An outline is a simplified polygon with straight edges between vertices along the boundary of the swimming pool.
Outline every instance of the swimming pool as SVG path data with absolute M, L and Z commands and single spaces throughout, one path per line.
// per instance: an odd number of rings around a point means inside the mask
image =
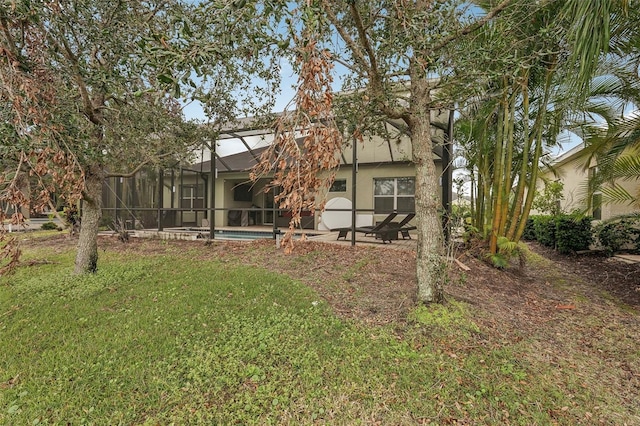
M 214 239 L 241 240 L 269 239 L 272 239 L 274 235 L 273 232 L 265 231 L 250 231 L 228 230 L 224 230 L 220 229 L 214 231 Z M 208 231 L 203 232 L 199 231 L 206 239 L 209 235 Z
M 187 227 L 179 228 L 168 228 L 162 231 L 148 230 L 140 230 L 136 231 L 136 235 L 140 237 L 145 237 L 167 239 L 196 240 L 209 238 L 209 230 L 203 228 Z M 248 241 L 259 239 L 273 239 L 274 236 L 273 231 L 261 230 L 216 229 L 214 232 L 214 239 L 225 240 Z M 308 238 L 318 234 L 312 233 L 305 233 Z M 301 235 L 295 235 L 294 238 L 299 238 Z M 281 231 L 278 235 L 282 235 L 285 231 Z

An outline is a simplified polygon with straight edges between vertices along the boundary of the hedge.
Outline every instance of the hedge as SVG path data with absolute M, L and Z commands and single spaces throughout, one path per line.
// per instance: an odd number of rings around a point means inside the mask
M 532 230 L 536 240 L 542 245 L 556 249 L 562 253 L 569 253 L 588 249 L 593 240 L 591 222 L 591 218 L 576 214 L 571 215 L 561 214 L 562 215 L 551 216 L 547 215 L 533 216 L 530 218 L 532 222 L 529 233 Z

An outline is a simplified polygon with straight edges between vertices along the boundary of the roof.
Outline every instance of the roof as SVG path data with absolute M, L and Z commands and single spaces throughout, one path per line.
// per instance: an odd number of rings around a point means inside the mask
M 247 151 L 222 157 L 216 157 L 216 170 L 219 172 L 248 172 L 259 161 L 260 157 L 267 147 L 260 147 Z M 409 162 L 405 157 L 393 156 L 392 150 L 383 149 L 383 158 L 376 161 L 361 161 L 359 165 L 368 164 L 405 164 Z M 184 169 L 202 173 L 209 173 L 211 170 L 211 160 L 206 161 L 183 167 Z M 341 164 L 350 164 L 351 155 L 341 155 Z M 300 137 L 297 142 L 302 142 Z M 435 159 L 440 160 L 440 156 Z
M 552 165 L 556 165 L 571 161 L 582 155 L 582 152 L 585 147 L 583 143 L 581 143 L 567 151 L 561 154 L 557 157 L 552 160 Z
M 251 117 L 241 118 L 221 128 L 215 144 L 216 169 L 220 172 L 245 172 L 251 169 L 259 160 L 261 155 L 273 140 L 274 134 L 269 124 L 284 113 L 275 114 L 270 118 L 255 118 Z M 365 144 L 357 147 L 358 164 L 381 164 L 408 163 L 412 157 L 411 145 L 408 141 L 406 125 L 402 120 L 386 120 L 387 128 L 392 136 L 371 136 Z M 445 109 L 432 111 L 432 128 L 433 150 L 435 157 L 435 161 L 441 161 L 443 154 L 443 139 L 449 125 L 451 111 Z M 211 172 L 211 159 L 185 167 L 186 169 L 201 172 Z M 341 164 L 351 164 L 353 153 L 352 144 L 345 143 L 341 157 Z M 298 143 L 302 143 L 303 137 L 297 137 Z
M 255 149 L 223 157 L 216 157 L 216 170 L 219 172 L 240 172 L 250 170 L 257 162 L 261 154 L 266 150 L 266 146 L 261 148 Z M 211 160 L 210 160 L 188 166 L 183 168 L 198 172 L 207 173 L 211 171 Z

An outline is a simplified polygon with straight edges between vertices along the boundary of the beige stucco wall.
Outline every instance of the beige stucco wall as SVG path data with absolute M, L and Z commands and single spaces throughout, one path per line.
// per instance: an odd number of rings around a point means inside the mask
M 397 162 L 411 161 L 412 157 L 412 151 L 411 140 L 406 134 L 399 133 L 398 129 L 387 123 L 388 136 L 384 137 L 376 135 L 365 135 L 364 140 L 357 143 L 356 149 L 358 162 L 362 164 L 388 162 L 392 161 Z M 353 141 L 345 141 L 343 149 L 343 160 L 348 164 L 352 163 L 353 153 Z M 431 116 L 432 122 L 439 122 L 442 126 L 448 121 L 448 112 L 432 111 Z M 432 140 L 436 143 L 441 143 L 444 139 L 444 131 L 432 126 L 431 131 Z
M 372 212 L 366 212 L 366 210 L 373 210 L 374 206 L 374 179 L 387 177 L 391 178 L 410 177 L 415 177 L 415 166 L 411 163 L 395 163 L 397 164 L 377 165 L 362 165 L 358 167 L 358 172 L 356 176 L 356 204 L 355 206 L 357 210 L 364 210 L 364 213 L 372 214 Z M 342 167 L 336 174 L 336 179 L 342 179 L 346 180 L 347 192 L 330 192 L 325 195 L 327 201 L 333 198 L 340 197 L 346 198 L 353 201 L 352 184 L 352 172 L 350 166 L 346 167 Z M 374 215 L 374 221 L 383 219 L 386 214 Z M 440 163 L 436 163 L 437 171 L 439 175 L 442 173 L 442 167 Z M 441 197 L 441 185 L 440 190 L 439 197 Z
M 373 186 L 374 178 L 393 177 L 415 177 L 415 169 L 412 163 L 396 163 L 394 164 L 370 165 L 360 165 L 356 177 L 356 208 L 362 210 L 372 210 L 374 206 L 374 190 Z M 216 203 L 219 207 L 232 208 L 249 208 L 252 204 L 261 207 L 265 205 L 264 194 L 262 190 L 267 182 L 266 178 L 256 183 L 253 193 L 253 202 L 243 202 L 233 201 L 233 186 L 241 182 L 246 182 L 247 175 L 239 173 L 220 175 L 216 182 Z M 352 172 L 350 165 L 342 166 L 336 173 L 336 179 L 345 179 L 347 190 L 343 192 L 329 192 L 324 196 L 327 201 L 336 197 L 342 197 L 353 201 L 352 180 Z M 216 213 L 216 224 L 222 226 L 226 225 L 226 212 L 220 211 Z M 385 215 L 375 215 L 374 220 L 381 220 Z M 441 166 L 437 164 L 438 173 L 441 173 Z M 316 227 L 319 217 L 317 213 L 316 218 Z
M 617 216 L 625 214 L 640 212 L 640 208 L 637 204 L 635 205 L 630 205 L 627 203 L 622 204 L 604 204 L 602 207 L 602 220 Z M 629 180 L 625 181 L 616 182 L 632 195 L 639 193 L 640 184 L 640 180 Z
M 357 150 L 358 170 L 356 183 L 357 187 L 357 210 L 374 210 L 374 178 L 390 177 L 395 178 L 415 176 L 415 169 L 411 161 L 411 141 L 406 135 L 400 135 L 397 129 L 388 124 L 389 137 L 367 136 L 363 142 L 357 142 Z M 259 180 L 254 187 L 252 201 L 234 201 L 233 190 L 234 186 L 248 181 L 248 172 L 219 173 L 215 183 L 216 207 L 226 209 L 249 208 L 253 205 L 260 207 L 265 207 L 264 186 L 268 183 L 267 179 Z M 336 174 L 336 179 L 346 179 L 347 190 L 343 192 L 334 192 L 323 194 L 326 200 L 337 197 L 353 199 L 352 188 L 352 171 L 353 145 L 352 141 L 345 144 L 341 158 L 341 165 Z M 184 222 L 194 222 L 199 226 L 205 213 L 200 213 L 182 212 Z M 215 212 L 215 226 L 227 226 L 227 210 Z M 448 119 L 448 111 L 432 111 L 432 120 L 445 124 Z M 175 181 L 174 207 L 179 207 L 181 198 L 180 189 L 180 180 Z M 433 128 L 432 137 L 435 143 L 442 142 L 445 133 L 440 129 Z M 169 207 L 172 188 L 165 188 L 164 207 Z M 195 178 L 191 175 L 182 179 L 182 184 L 193 184 Z M 442 171 L 442 167 L 437 160 L 437 168 L 439 175 Z M 381 220 L 385 215 L 376 215 L 374 220 Z M 316 214 L 315 221 L 317 227 L 320 214 Z
M 356 177 L 356 210 L 373 210 L 374 204 L 374 178 L 394 177 L 415 177 L 415 168 L 412 163 L 379 164 L 367 164 L 359 165 Z M 253 205 L 260 207 L 265 206 L 265 195 L 262 190 L 267 183 L 268 179 L 261 179 L 254 186 L 252 201 L 234 201 L 233 189 L 237 184 L 248 182 L 248 173 L 220 173 L 215 184 L 216 207 L 223 207 L 228 209 L 241 208 L 249 208 Z M 336 174 L 336 179 L 344 179 L 346 183 L 346 192 L 330 192 L 325 194 L 325 200 L 329 200 L 336 197 L 342 197 L 353 201 L 352 184 L 352 174 L 351 165 L 342 165 Z M 197 219 L 195 213 L 183 212 L 183 222 L 196 222 L 199 226 L 204 213 L 198 213 Z M 215 211 L 215 222 L 217 226 L 227 226 L 227 211 Z M 164 208 L 170 207 L 171 187 L 165 185 Z M 174 195 L 174 207 L 179 207 L 180 203 L 179 182 L 176 180 L 176 191 Z M 183 179 L 183 184 L 194 184 L 193 176 L 188 176 Z M 442 173 L 442 166 L 438 161 L 437 166 L 438 175 Z M 380 220 L 387 215 L 376 215 L 373 220 Z M 320 215 L 316 214 L 316 226 Z
M 564 198 L 561 202 L 561 207 L 564 211 L 569 212 L 578 209 L 585 209 L 584 196 L 585 186 L 588 176 L 588 171 L 584 170 L 584 162 L 578 159 L 573 159 L 559 165 L 554 166 L 554 170 L 547 170 L 540 175 L 541 180 L 538 183 L 538 190 L 544 190 L 544 181 L 561 181 L 563 184 L 563 194 Z
M 585 169 L 585 158 L 581 156 L 579 151 L 574 156 L 569 156 L 566 160 L 558 163 L 553 168 L 555 173 L 551 170 L 546 170 L 541 176 L 541 178 L 552 180 L 560 180 L 564 185 L 563 190 L 564 200 L 560 203 L 564 211 L 569 212 L 576 210 L 585 210 L 587 205 L 585 197 L 586 185 L 588 178 L 588 169 Z M 603 204 L 601 207 L 601 213 L 602 221 L 619 215 L 640 212 L 640 207 L 627 204 Z M 632 180 L 630 181 L 618 181 L 619 184 L 632 194 L 637 193 L 640 186 L 640 180 Z M 545 186 L 542 179 L 538 185 L 539 190 Z M 595 161 L 591 161 L 590 168 L 596 165 Z
M 373 165 L 361 165 L 358 169 L 356 180 L 357 200 L 356 208 L 363 210 L 372 210 L 374 205 L 373 183 L 374 178 L 391 177 L 415 177 L 415 169 L 411 163 L 395 163 L 397 164 Z M 264 178 L 255 184 L 253 192 L 253 201 L 233 201 L 233 187 L 239 183 L 247 182 L 247 174 L 239 173 L 230 173 L 228 174 L 220 174 L 216 182 L 216 205 L 227 209 L 242 208 L 249 208 L 253 205 L 260 207 L 265 206 L 265 195 L 262 190 L 267 182 Z M 336 179 L 346 179 L 347 190 L 343 192 L 331 192 L 326 194 L 326 200 L 337 197 L 343 197 L 353 201 L 352 186 L 352 173 L 350 165 L 340 167 L 336 175 Z M 215 219 L 216 226 L 227 226 L 227 211 L 217 211 Z M 188 219 L 195 220 L 190 216 L 194 213 L 183 212 L 184 221 Z M 165 207 L 168 207 L 169 194 L 165 194 Z M 380 220 L 386 215 L 376 215 L 375 220 Z M 185 184 L 191 183 L 188 179 L 184 179 Z M 438 163 L 438 172 L 441 173 L 441 167 Z M 180 203 L 176 197 L 176 206 Z

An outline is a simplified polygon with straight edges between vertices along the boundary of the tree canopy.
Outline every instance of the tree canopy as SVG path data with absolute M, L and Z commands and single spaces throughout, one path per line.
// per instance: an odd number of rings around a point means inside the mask
M 240 7 L 239 2 L 213 2 L 195 5 L 177 0 L 142 2 L 106 0 L 83 0 L 38 2 L 24 1 L 2 2 L 0 6 L 0 69 L 3 125 L 1 148 L 4 160 L 15 167 L 6 170 L 2 193 L 3 200 L 17 207 L 28 205 L 30 197 L 17 184 L 21 172 L 39 176 L 41 207 L 52 191 L 61 192 L 71 204 L 82 198 L 82 224 L 75 272 L 95 271 L 97 263 L 96 239 L 101 210 L 102 180 L 109 176 L 128 176 L 146 166 L 156 166 L 185 157 L 203 140 L 196 135 L 196 126 L 184 122 L 179 101 L 181 95 L 203 101 L 208 115 L 218 123 L 232 119 L 243 107 L 250 108 L 249 97 L 236 95 L 239 88 L 248 93 L 254 75 L 271 84 L 276 71 L 267 59 L 270 43 L 260 47 L 259 32 L 248 31 L 249 8 Z M 273 99 L 273 87 L 263 85 L 260 94 Z M 17 213 L 12 220 L 20 221 Z

